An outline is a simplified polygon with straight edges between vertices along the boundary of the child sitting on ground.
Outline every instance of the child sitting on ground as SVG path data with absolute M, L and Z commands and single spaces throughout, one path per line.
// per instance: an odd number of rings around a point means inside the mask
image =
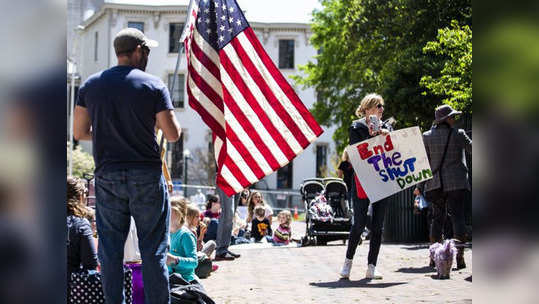
M 205 235 L 203 237 L 204 241 L 207 242 L 211 240 L 216 240 L 220 214 L 221 210 L 221 206 L 219 196 L 211 194 L 207 194 L 208 200 L 206 205 L 206 209 L 203 214 L 203 222 L 208 228 Z
M 266 203 L 265 202 L 260 192 L 256 190 L 252 190 L 247 200 L 248 211 L 247 222 L 248 223 L 250 223 L 254 218 L 254 209 L 256 206 L 260 206 L 264 207 L 265 211 L 265 216 L 269 221 L 270 225 L 272 224 L 272 220 L 273 212 L 272 208 Z
M 196 284 L 200 282 L 195 273 L 195 270 L 198 264 L 198 260 L 196 250 L 196 239 L 194 234 L 185 226 L 184 226 L 187 209 L 187 203 L 185 199 L 179 200 L 181 199 L 171 198 L 170 238 L 170 249 L 168 263 L 168 269 L 170 274 L 177 273 L 186 281 L 192 284 Z M 169 257 L 173 257 L 174 263 Z
M 187 226 L 192 232 L 195 236 L 197 240 L 197 251 L 200 251 L 204 253 L 210 258 L 216 247 L 215 241 L 211 240 L 207 242 L 204 242 L 203 239 L 207 229 L 206 225 L 200 221 L 200 215 L 201 213 L 197 206 L 193 204 L 188 204 L 187 209 L 186 218 Z
M 283 210 L 278 214 L 278 218 L 279 226 L 275 230 L 273 234 L 273 244 L 276 246 L 284 245 L 288 245 L 291 238 L 291 230 L 290 226 L 292 217 L 289 210 Z
M 333 219 L 333 211 L 330 205 L 329 205 L 323 192 L 321 194 L 314 198 L 311 203 L 311 207 L 309 209 L 309 214 L 311 215 L 312 219 L 324 222 L 331 222 Z
M 254 209 L 254 219 L 252 220 L 251 231 L 251 235 L 255 242 L 261 242 L 264 238 L 266 241 L 271 238 L 272 232 L 271 225 L 268 218 L 265 217 L 265 210 L 264 206 L 256 206 Z
M 194 234 L 197 241 L 197 250 L 199 261 L 199 266 L 195 269 L 195 273 L 202 278 L 206 277 L 204 272 L 200 269 L 206 269 L 203 262 L 201 263 L 200 259 L 204 256 L 210 259 L 216 247 L 216 242 L 212 240 L 205 242 L 203 240 L 207 227 L 205 224 L 200 221 L 200 215 L 201 213 L 198 207 L 194 204 L 187 204 L 186 220 L 186 224 L 189 229 Z M 214 271 L 218 269 L 218 265 L 211 264 L 211 271 Z

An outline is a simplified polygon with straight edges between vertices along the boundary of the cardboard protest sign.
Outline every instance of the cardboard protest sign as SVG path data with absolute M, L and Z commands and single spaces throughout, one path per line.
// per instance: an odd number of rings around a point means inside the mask
M 347 147 L 346 149 L 348 153 L 350 161 L 357 175 L 364 190 L 371 202 L 375 202 L 424 181 L 432 178 L 432 173 L 426 153 L 421 132 L 419 127 L 412 127 L 391 132 L 387 135 L 380 135 L 375 137 Z

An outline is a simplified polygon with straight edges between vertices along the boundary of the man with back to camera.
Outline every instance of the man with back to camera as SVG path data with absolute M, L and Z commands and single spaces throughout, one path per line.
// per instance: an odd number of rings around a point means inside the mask
M 432 217 L 430 229 L 430 243 L 442 242 L 443 229 L 449 214 L 452 224 L 453 232 L 457 247 L 457 269 L 467 268 L 464 258 L 464 247 L 467 237 L 465 224 L 464 203 L 465 195 L 470 189 L 465 153 L 472 154 L 472 141 L 463 129 L 454 128 L 456 122 L 455 117 L 463 112 L 454 110 L 450 105 L 441 105 L 435 109 L 435 120 L 431 129 L 423 133 L 423 140 L 433 175 L 433 178 L 417 185 L 414 191 L 415 196 L 423 193 L 426 200 L 431 202 L 432 212 Z M 430 266 L 435 267 L 434 260 L 430 259 Z
M 90 76 L 81 87 L 74 113 L 74 137 L 78 140 L 92 140 L 95 164 L 96 206 L 96 216 L 99 239 L 98 254 L 100 260 L 104 294 L 107 303 L 124 303 L 123 288 L 123 268 L 124 246 L 130 228 L 130 216 L 134 218 L 138 235 L 142 261 L 145 303 L 170 303 L 167 264 L 169 217 L 169 198 L 164 178 L 162 174 L 159 146 L 156 138 L 155 127 L 161 129 L 166 139 L 171 142 L 179 140 L 181 129 L 175 117 L 168 89 L 160 79 L 145 72 L 151 47 L 158 47 L 158 42 L 147 38 L 141 31 L 131 28 L 127 28 L 120 31 L 113 40 L 118 65 Z

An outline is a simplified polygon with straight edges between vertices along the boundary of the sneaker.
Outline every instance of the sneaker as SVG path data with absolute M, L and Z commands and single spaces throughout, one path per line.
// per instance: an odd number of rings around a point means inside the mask
M 242 255 L 234 253 L 228 250 L 227 249 L 227 253 L 235 258 L 238 258 Z
M 353 260 L 351 259 L 345 258 L 344 264 L 340 272 L 340 274 L 341 278 L 345 278 L 345 279 L 349 278 L 351 270 Z
M 236 258 L 233 256 L 229 254 L 231 253 L 227 252 L 226 253 L 217 255 L 217 253 L 214 260 L 217 261 L 229 260 L 233 260 Z
M 372 264 L 369 264 L 368 267 L 366 274 L 366 278 L 369 279 L 381 279 L 383 278 L 381 274 L 379 274 L 376 270 L 376 266 Z
M 215 264 L 212 264 L 212 268 L 211 272 L 213 272 L 219 269 L 219 266 Z

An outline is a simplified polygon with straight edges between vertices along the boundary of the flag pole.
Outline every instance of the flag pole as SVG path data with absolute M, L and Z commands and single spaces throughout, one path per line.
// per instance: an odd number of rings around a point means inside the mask
M 188 7 L 186 20 L 183 27 L 182 31 L 182 35 L 178 41 L 179 46 L 178 51 L 178 55 L 172 81 L 169 85 L 169 91 L 171 95 L 172 96 L 177 75 L 181 61 L 181 55 L 185 48 L 184 44 L 182 43 L 185 37 L 185 31 L 191 17 L 191 11 L 193 3 L 194 0 L 191 0 Z
M 178 50 L 178 54 L 175 68 L 172 80 L 169 84 L 169 91 L 172 99 L 174 95 L 174 88 L 179 68 L 181 61 L 182 54 L 185 48 L 183 41 L 185 37 L 185 31 L 191 17 L 191 11 L 193 3 L 196 0 L 191 0 L 188 7 L 187 12 L 186 20 L 183 27 L 181 36 L 177 43 L 179 44 Z M 161 139 L 160 148 L 160 152 L 163 151 L 164 145 L 166 141 Z M 184 163 L 186 158 L 181 158 L 184 159 Z M 183 175 L 185 176 L 186 171 Z M 184 182 L 185 185 L 185 181 Z
M 74 115 L 75 83 L 75 77 L 76 67 L 74 63 L 72 65 L 71 77 L 70 90 L 70 101 L 69 103 L 70 107 L 69 111 L 70 117 L 69 126 L 70 124 L 69 135 L 69 149 L 68 170 L 68 176 L 71 176 L 73 173 L 73 136 L 74 130 L 73 132 Z

